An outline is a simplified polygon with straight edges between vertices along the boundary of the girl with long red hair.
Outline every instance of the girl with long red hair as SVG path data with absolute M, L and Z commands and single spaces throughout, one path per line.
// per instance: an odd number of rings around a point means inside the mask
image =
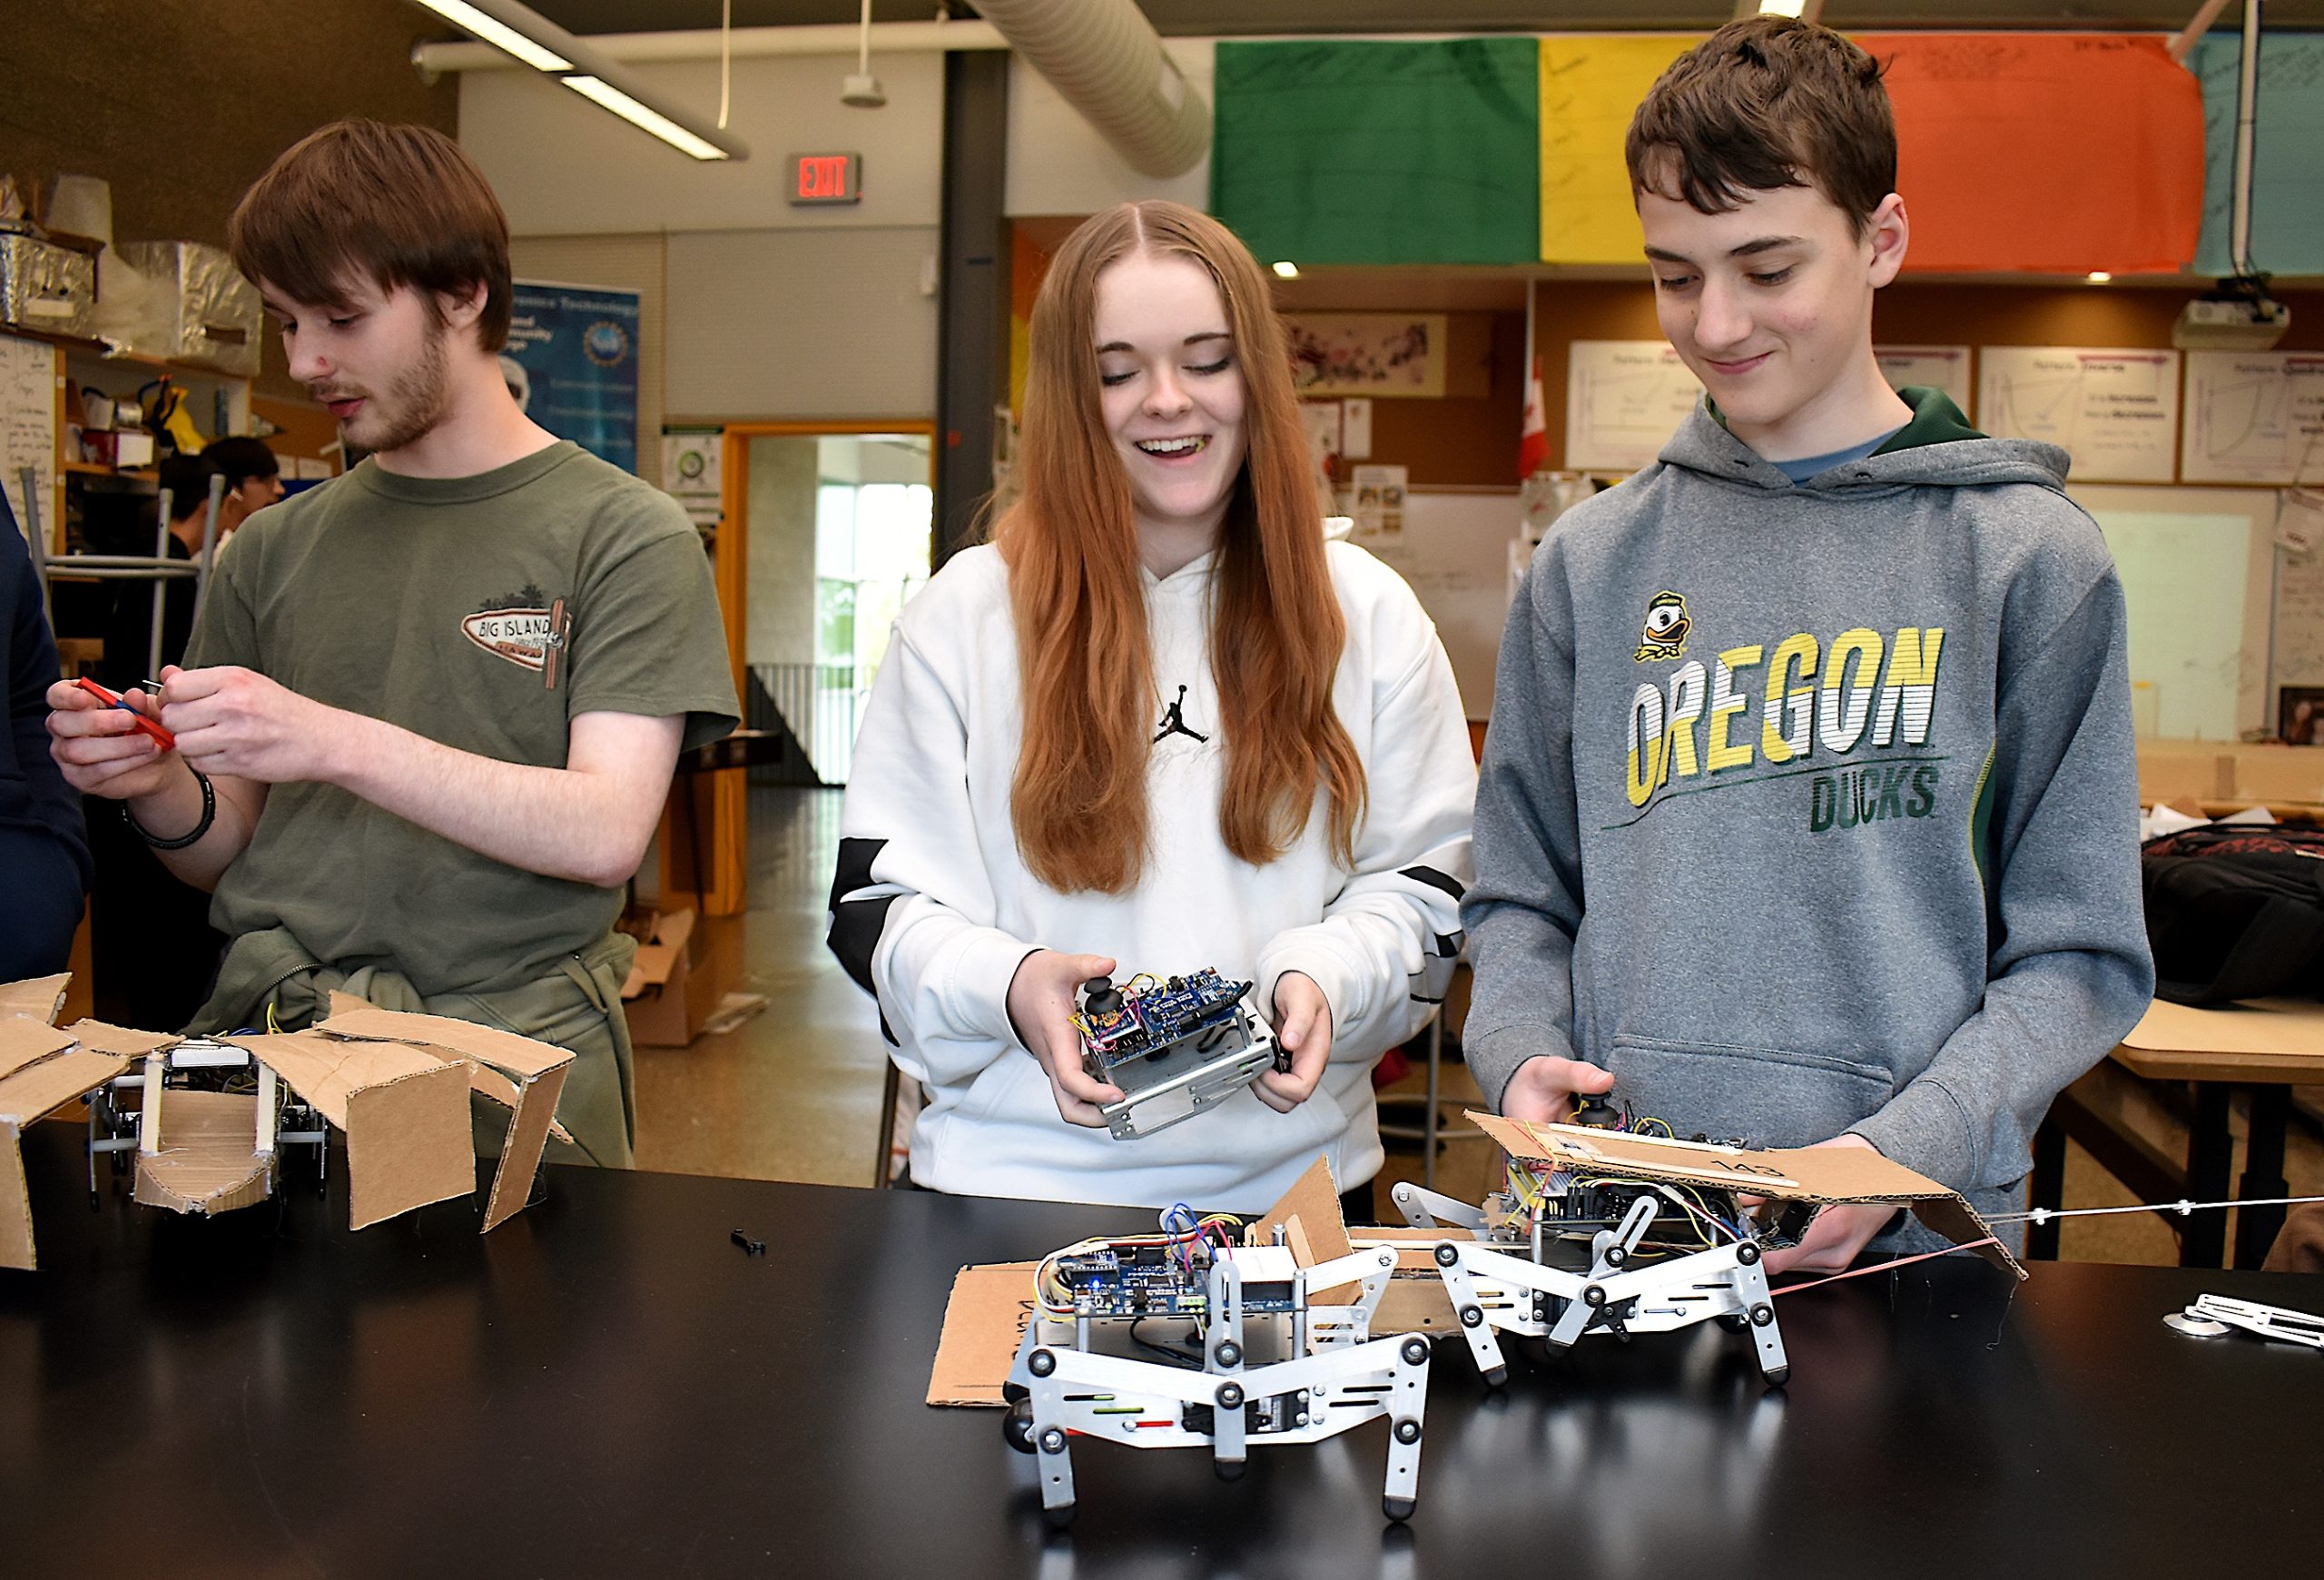
M 1322 1152 L 1362 1200 L 1381 1160 L 1369 1069 L 1426 1022 L 1456 953 L 1475 779 L 1459 694 L 1433 628 L 1403 581 L 1365 552 L 1326 538 L 1280 325 L 1263 272 L 1229 231 L 1196 211 L 1157 202 L 1122 205 L 1080 226 L 1056 256 L 1033 311 L 1025 414 L 1010 493 L 989 543 L 958 552 L 901 615 L 862 726 L 846 802 L 830 942 L 852 974 L 877 995 L 896 1062 L 928 1094 L 911 1137 L 913 1181 L 945 1191 L 1119 1203 L 1263 1210 Z M 1122 1094 L 1085 1073 L 1071 1017 L 1086 978 L 1187 975 L 1206 967 L 1247 981 L 1291 1062 L 1212 1111 L 1147 1137 L 1113 1140 L 1099 1111 Z

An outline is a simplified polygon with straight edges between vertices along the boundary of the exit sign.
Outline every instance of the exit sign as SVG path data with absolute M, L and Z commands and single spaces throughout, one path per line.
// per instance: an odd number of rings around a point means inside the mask
M 861 155 L 855 153 L 795 154 L 791 160 L 793 174 L 788 201 L 794 205 L 854 203 L 861 201 Z

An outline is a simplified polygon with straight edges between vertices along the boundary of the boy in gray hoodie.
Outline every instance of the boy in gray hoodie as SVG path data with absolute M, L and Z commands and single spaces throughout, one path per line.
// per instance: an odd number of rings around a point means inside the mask
M 1505 629 L 1475 819 L 1476 879 L 1462 907 L 1476 980 L 1464 1042 L 1472 1071 L 1502 1113 L 1532 1121 L 1567 1118 L 1574 1094 L 1608 1091 L 1675 1129 L 1773 1146 L 1869 1146 L 2000 1212 L 2016 1206 L 2034 1131 L 2053 1098 L 2133 1025 L 2152 994 L 2137 863 L 2137 805 L 2122 589 L 2098 528 L 2063 491 L 2067 456 L 2051 445 L 1984 438 L 1936 390 L 1888 389 L 1872 351 L 1873 292 L 1896 276 L 1908 242 L 1889 103 L 1872 59 L 1827 29 L 1764 15 L 1729 25 L 1671 66 L 1636 113 L 1626 148 L 1663 330 L 1708 393 L 1651 467 L 1564 516 L 1535 557 Z M 1840 1270 L 1860 1255 L 1935 1248 L 1944 1242 L 1888 1207 L 1830 1207 L 1768 1269 Z

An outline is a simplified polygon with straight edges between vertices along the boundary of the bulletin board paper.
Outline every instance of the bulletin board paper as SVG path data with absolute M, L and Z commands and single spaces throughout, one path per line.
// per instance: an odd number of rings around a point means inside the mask
M 2324 354 L 2197 351 L 2187 353 L 2187 412 L 2181 441 L 2181 475 L 2183 481 L 2289 485 L 2324 482 Z
M 54 540 L 56 506 L 56 351 L 49 343 L 0 335 L 0 480 L 21 532 L 31 530 L 20 471 L 27 464 L 34 468 L 40 521 Z
M 2082 482 L 2171 483 L 2174 479 L 2178 443 L 2180 353 L 2174 351 L 2057 347 L 1985 347 L 1979 353 L 1977 420 L 1985 431 L 1998 437 L 2033 439 L 2061 446 L 2072 456 L 2072 478 Z
M 1964 346 L 1875 346 L 1875 353 L 1883 374 L 1893 390 L 1913 385 L 1934 388 L 1945 393 L 1963 413 L 1974 419 L 1970 347 Z
M 1702 388 L 1669 343 L 1657 341 L 1575 341 L 1570 346 L 1565 465 L 1578 470 L 1633 471 L 1650 464 L 1692 410 Z
M 1623 152 L 1625 134 L 1641 98 L 1673 61 L 1707 35 L 1632 36 L 1552 35 L 1540 39 L 1540 256 L 1549 263 L 1638 265 L 1643 259 L 1643 240 Z

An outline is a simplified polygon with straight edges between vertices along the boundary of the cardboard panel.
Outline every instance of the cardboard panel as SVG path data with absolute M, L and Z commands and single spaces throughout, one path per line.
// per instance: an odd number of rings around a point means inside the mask
M 84 1048 L 139 1059 L 151 1052 L 182 1040 L 178 1034 L 129 1029 L 90 1019 L 82 1019 L 64 1028 Z
M 137 1155 L 135 1200 L 143 1204 L 194 1215 L 213 1215 L 256 1204 L 271 1194 L 274 1159 L 255 1151 L 257 1101 L 255 1094 L 172 1090 L 162 1111 L 159 1150 Z
M 429 1203 L 468 1194 L 475 1188 L 475 1165 L 466 1074 L 458 1065 L 441 1064 L 390 1044 L 341 1043 L 350 1049 L 389 1050 L 421 1060 L 426 1068 L 374 1084 L 361 1084 L 345 1095 L 350 1228 L 358 1229 Z
M 553 1121 L 553 1115 L 568 1071 L 559 1067 L 527 1083 L 513 1111 L 487 1205 L 481 1232 L 487 1232 L 523 1208 Z
M 347 1041 L 323 1035 L 312 1029 L 294 1033 L 243 1036 L 224 1040 L 257 1056 L 332 1124 L 353 1134 L 350 1120 L 351 1096 L 362 1090 L 453 1068 L 435 1057 L 396 1042 Z M 466 1089 L 464 1073 L 458 1082 Z
M 1325 1157 L 1321 1155 L 1261 1220 L 1246 1228 L 1245 1244 L 1256 1246 L 1272 1245 L 1274 1228 L 1280 1223 L 1302 1231 L 1294 1245 L 1303 1239 L 1307 1255 L 1299 1265 L 1311 1266 L 1346 1256 L 1354 1249 L 1342 1214 L 1337 1188 Z M 1357 1303 L 1362 1294 L 1358 1286 L 1347 1285 L 1315 1295 L 1314 1303 L 1321 1305 Z
M 52 1022 L 61 1012 L 70 973 L 59 973 L 54 975 L 0 984 L 0 1017 L 22 1016 L 44 1022 Z
M 959 1270 L 948 1302 L 926 1400 L 931 1406 L 999 1407 L 1004 1404 L 1001 1387 L 1034 1311 L 1033 1278 L 1039 1263 L 1027 1261 L 965 1267 Z
M 74 1035 L 25 1016 L 0 1019 L 0 1081 L 74 1046 Z
M 0 1267 L 32 1271 L 36 1263 L 27 1185 L 21 1157 L 21 1127 L 14 1121 L 0 1118 Z
M 330 1017 L 311 1029 L 330 1036 L 429 1044 L 488 1065 L 520 1078 L 534 1077 L 570 1063 L 575 1055 L 570 1051 L 504 1031 L 450 1017 L 386 1011 L 334 993 Z
M 25 1125 L 126 1071 L 130 1061 L 116 1055 L 87 1050 L 77 1050 L 50 1058 L 0 1081 L 0 1119 Z

